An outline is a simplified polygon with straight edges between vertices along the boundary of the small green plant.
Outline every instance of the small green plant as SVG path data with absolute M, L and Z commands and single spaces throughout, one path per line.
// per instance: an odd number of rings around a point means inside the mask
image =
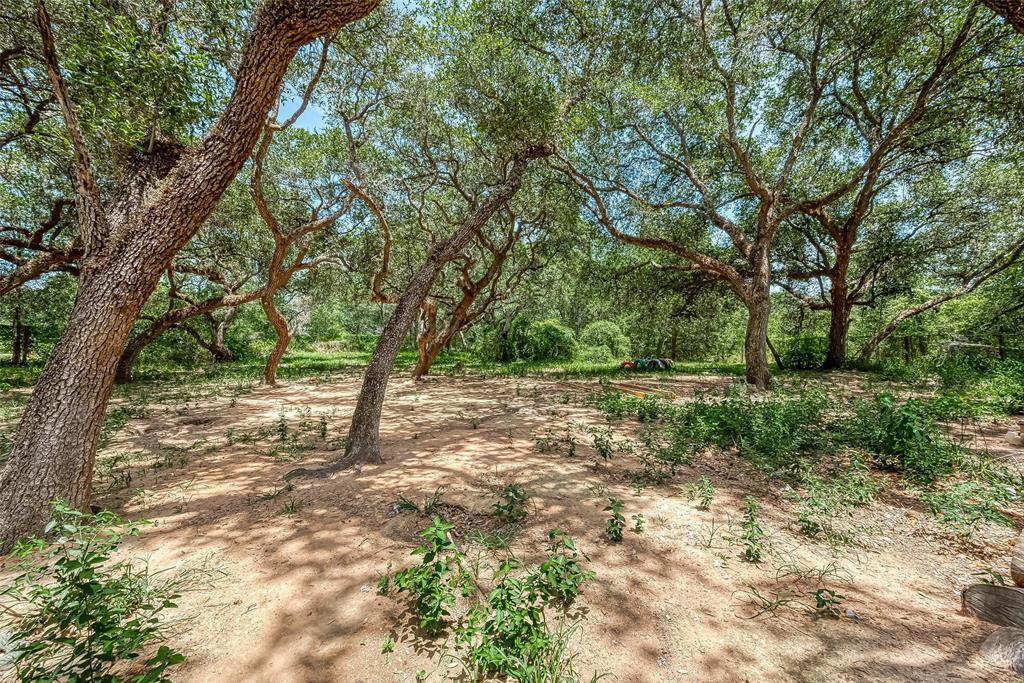
M 745 499 L 744 517 L 741 525 L 743 530 L 741 538 L 744 544 L 744 557 L 748 562 L 757 563 L 761 561 L 764 550 L 763 540 L 765 535 L 756 518 L 759 507 L 755 499 L 748 495 Z
M 284 413 L 280 413 L 277 421 L 275 424 L 275 431 L 280 441 L 283 442 L 287 441 L 289 433 L 288 424 Z
M 394 651 L 396 643 L 393 637 L 389 634 L 385 636 L 382 644 L 381 651 L 382 654 L 392 653 Z
M 305 504 L 302 500 L 294 498 L 290 498 L 282 505 L 281 514 L 290 516 L 298 513 Z
M 592 445 L 598 458 L 604 461 L 608 461 L 612 457 L 614 448 L 612 438 L 612 432 L 610 428 L 605 429 L 595 428 L 590 428 L 590 432 L 592 439 Z
M 840 618 L 841 612 L 841 604 L 846 597 L 828 588 L 819 588 L 811 594 L 815 601 L 814 610 L 816 615 L 836 619 Z
M 566 534 L 557 528 L 548 531 L 549 544 L 545 561 L 540 564 L 535 575 L 538 589 L 547 600 L 554 600 L 565 606 L 571 605 L 579 593 L 582 584 L 594 577 L 593 571 L 583 571 L 579 562 L 580 558 L 589 559 L 577 549 L 575 542 Z
M 576 453 L 577 441 L 575 434 L 571 431 L 569 431 L 564 438 L 564 442 L 566 446 L 566 457 L 575 457 Z
M 547 428 L 543 433 L 534 437 L 536 450 L 540 453 L 549 453 L 555 451 L 559 440 L 551 428 Z
M 645 519 L 643 513 L 638 513 L 631 516 L 631 518 L 634 522 L 633 531 L 638 534 L 643 533 L 645 526 Z
M 483 600 L 471 606 L 456 632 L 456 643 L 468 649 L 464 664 L 473 680 L 491 677 L 507 678 L 528 683 L 547 681 L 577 681 L 572 655 L 566 653 L 568 642 L 576 627 L 567 627 L 565 613 L 575 600 L 584 582 L 591 580 L 593 573 L 580 569 L 578 551 L 573 541 L 557 529 L 549 532 L 549 546 L 546 560 L 537 568 L 521 576 L 517 570 L 522 569 L 515 559 L 504 560 L 495 576 L 494 587 Z
M 260 500 L 275 500 L 285 493 L 290 492 L 294 490 L 294 484 L 288 482 L 283 486 L 270 493 L 260 495 Z
M 322 415 L 319 417 L 318 430 L 318 434 L 322 440 L 326 439 L 327 435 L 327 419 L 326 415 Z
M 412 553 L 422 557 L 421 564 L 398 572 L 393 577 L 392 583 L 397 591 L 410 593 L 414 600 L 414 607 L 420 627 L 429 634 L 437 635 L 445 629 L 451 608 L 455 605 L 457 594 L 467 595 L 471 584 L 469 575 L 463 565 L 464 555 L 451 540 L 449 534 L 453 526 L 434 515 L 431 525 L 419 533 L 424 540 Z
M 688 485 L 685 491 L 688 499 L 697 501 L 699 510 L 709 510 L 714 495 L 715 489 L 712 483 L 708 477 L 702 475 L 701 479 Z
M 7 604 L 0 617 L 0 630 L 8 632 L 11 642 L 18 645 L 6 654 L 20 682 L 69 681 L 114 683 L 125 680 L 125 666 L 132 662 L 133 681 L 159 683 L 170 681 L 167 670 L 185 660 L 182 655 L 162 643 L 151 657 L 138 664 L 140 651 L 164 640 L 162 612 L 173 608 L 183 586 L 180 579 L 158 580 L 144 567 L 128 561 L 110 561 L 125 537 L 137 535 L 141 523 L 125 522 L 107 510 L 91 516 L 56 501 L 43 538 L 32 538 L 17 545 L 12 556 L 21 558 L 18 575 L 0 591 L 0 598 Z
M 606 525 L 606 534 L 613 542 L 621 542 L 623 538 L 623 533 L 625 526 L 625 519 L 621 512 L 623 504 L 622 501 L 615 498 L 609 498 L 609 504 L 602 510 L 611 513 Z
M 985 567 L 980 570 L 972 574 L 978 577 L 981 582 L 991 585 L 1003 586 L 1008 585 L 1002 573 L 990 567 Z
M 400 493 L 392 504 L 393 509 L 397 512 L 406 512 L 421 513 L 428 516 L 433 514 L 441 503 L 444 491 L 442 487 L 437 487 L 429 497 L 425 498 L 422 507 L 407 497 Z
M 515 484 L 507 484 L 501 488 L 498 494 L 500 500 L 493 505 L 494 517 L 506 524 L 517 524 L 527 517 L 526 507 L 529 497 L 521 487 Z
M 470 425 L 473 430 L 478 429 L 481 423 L 480 417 L 472 417 L 470 420 Z
M 488 531 L 481 529 L 474 529 L 467 536 L 468 540 L 479 545 L 492 550 L 508 550 L 515 538 L 518 530 L 514 525 L 504 525 L 492 531 Z

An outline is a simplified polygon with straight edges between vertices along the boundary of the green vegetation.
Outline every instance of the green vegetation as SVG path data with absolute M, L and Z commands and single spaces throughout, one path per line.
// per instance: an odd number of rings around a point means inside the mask
M 610 513 L 606 526 L 606 533 L 609 539 L 615 542 L 621 542 L 623 539 L 623 534 L 625 526 L 625 519 L 621 512 L 623 504 L 622 501 L 614 498 L 608 498 L 608 505 L 602 510 Z
M 13 665 L 19 681 L 128 681 L 162 683 L 170 681 L 169 669 L 185 660 L 182 655 L 164 644 L 165 611 L 176 607 L 175 602 L 188 585 L 187 575 L 161 576 L 150 573 L 145 565 L 128 560 L 110 560 L 127 536 L 137 536 L 142 522 L 126 522 L 106 511 L 91 515 L 54 502 L 52 519 L 43 537 L 27 539 L 14 550 L 18 574 L 0 592 L 0 629 L 8 635 L 8 659 Z
M 87 514 L 94 504 L 173 517 L 173 532 L 238 544 L 260 525 L 276 526 L 289 563 L 319 561 L 307 534 L 353 538 L 314 522 L 360 532 L 353 568 L 421 534 L 415 565 L 387 572 L 377 590 L 409 602 L 416 635 L 383 629 L 360 641 L 390 665 L 429 654 L 459 662 L 465 680 L 578 681 L 579 642 L 590 648 L 577 598 L 592 577 L 584 553 L 554 523 L 599 546 L 604 566 L 653 568 L 662 558 L 638 558 L 684 539 L 710 567 L 759 577 L 745 594 L 759 614 L 791 606 L 813 619 L 850 618 L 837 561 L 860 552 L 875 529 L 925 520 L 920 544 L 948 538 L 973 559 L 994 562 L 993 536 L 1021 523 L 1021 463 L 985 452 L 1024 419 L 1024 33 L 1018 0 L 729 0 L 303 0 L 29 0 L 4 4 L 0 30 L 0 565 L 13 550 L 27 565 L 0 589 L 17 643 L 3 651 L 24 681 L 164 682 L 181 656 L 164 644 L 163 618 L 181 587 L 123 559 L 121 540 L 139 529 L 109 513 Z M 655 665 L 632 678 L 684 678 L 666 603 Z M 825 568 L 794 565 L 803 551 L 825 555 Z M 782 678 L 777 672 L 736 670 L 737 678 Z M 656 653 L 648 634 L 622 641 Z M 614 572 L 601 596 L 624 590 Z
M 568 651 L 569 641 L 579 626 L 570 622 L 567 615 L 583 586 L 595 576 L 580 564 L 586 557 L 579 552 L 574 541 L 558 530 L 549 531 L 546 557 L 538 566 L 527 568 L 513 558 L 504 559 L 489 578 L 490 590 L 483 590 L 481 574 L 467 570 L 465 555 L 451 538 L 453 526 L 435 517 L 430 526 L 421 532 L 424 542 L 412 552 L 423 559 L 420 564 L 395 573 L 390 582 L 385 575 L 378 584 L 379 592 L 386 594 L 393 585 L 398 594 L 409 593 L 420 628 L 435 638 L 449 632 L 454 633 L 454 645 L 460 652 L 457 657 L 473 680 L 494 676 L 530 683 L 560 682 L 569 683 L 579 681 L 573 655 Z M 469 601 L 468 609 L 453 623 L 451 619 L 454 606 L 461 600 Z M 383 650 L 388 653 L 395 648 L 389 635 Z

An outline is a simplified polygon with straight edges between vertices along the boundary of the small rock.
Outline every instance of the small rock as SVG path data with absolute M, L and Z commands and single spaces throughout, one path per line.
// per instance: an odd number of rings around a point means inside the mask
M 981 647 L 981 653 L 984 658 L 993 665 L 1012 670 L 1024 675 L 1024 629 L 1009 627 L 1004 627 L 996 630 L 985 640 Z
M 846 608 L 845 612 L 845 616 L 849 619 L 856 621 L 861 621 L 862 617 L 851 608 Z

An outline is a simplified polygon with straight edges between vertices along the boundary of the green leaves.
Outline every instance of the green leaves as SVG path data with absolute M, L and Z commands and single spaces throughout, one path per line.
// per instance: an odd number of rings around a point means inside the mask
M 125 537 L 138 534 L 140 523 L 123 521 L 108 510 L 92 515 L 54 501 L 53 516 L 42 538 L 31 538 L 17 545 L 14 555 L 22 558 L 19 575 L 0 591 L 0 598 L 11 608 L 0 621 L 0 627 L 12 632 L 12 641 L 18 644 L 10 654 L 19 681 L 87 681 L 101 683 L 162 683 L 169 680 L 166 670 L 184 661 L 183 655 L 162 644 L 156 653 L 142 664 L 139 675 L 123 678 L 124 663 L 137 659 L 142 648 L 163 638 L 161 612 L 176 607 L 179 586 L 172 581 L 164 583 L 155 582 L 145 566 L 140 568 L 127 561 L 110 562 L 111 555 L 118 549 Z
M 429 634 L 436 635 L 442 632 L 459 593 L 466 594 L 470 586 L 468 574 L 463 566 L 464 555 L 450 539 L 449 532 L 455 527 L 434 515 L 431 525 L 419 533 L 425 541 L 412 552 L 422 557 L 422 564 L 397 572 L 393 578 L 393 585 L 398 592 L 407 592 L 414 597 L 415 612 L 418 616 L 420 627 Z M 387 590 L 383 580 L 377 587 Z
M 613 542 L 621 542 L 623 538 L 623 533 L 625 525 L 625 519 L 621 512 L 623 504 L 621 500 L 614 498 L 609 498 L 609 504 L 602 510 L 611 513 L 606 525 L 606 534 Z
M 395 573 L 393 583 L 399 592 L 409 592 L 413 598 L 413 610 L 422 629 L 434 636 L 444 633 L 458 596 L 478 595 L 455 625 L 455 645 L 466 649 L 462 664 L 476 677 L 498 676 L 529 683 L 556 681 L 567 683 L 577 680 L 571 656 L 564 651 L 571 631 L 565 629 L 566 610 L 574 603 L 584 583 L 593 578 L 593 573 L 582 568 L 579 560 L 586 558 L 563 531 L 549 530 L 547 556 L 540 565 L 524 572 L 520 562 L 510 557 L 501 562 L 491 579 L 492 587 L 487 594 L 463 566 L 465 557 L 449 536 L 453 526 L 436 517 L 420 534 L 426 541 L 412 552 L 423 557 L 420 565 Z M 383 650 L 389 652 L 395 646 L 389 635 Z M 379 585 L 386 589 L 387 583 L 382 579 Z

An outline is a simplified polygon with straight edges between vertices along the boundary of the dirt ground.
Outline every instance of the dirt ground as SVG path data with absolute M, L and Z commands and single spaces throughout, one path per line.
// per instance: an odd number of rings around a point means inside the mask
M 148 417 L 130 421 L 100 452 L 100 479 L 111 489 L 97 503 L 154 523 L 126 545 L 127 553 L 148 558 L 152 569 L 199 567 L 202 581 L 182 598 L 172 642 L 188 659 L 174 674 L 176 682 L 410 682 L 420 668 L 432 672 L 429 681 L 456 680 L 461 669 L 404 630 L 404 601 L 375 592 L 380 575 L 408 565 L 425 518 L 394 510 L 399 493 L 419 502 L 441 486 L 463 529 L 487 517 L 498 485 L 516 482 L 531 495 L 530 515 L 512 550 L 527 562 L 542 556 L 548 528 L 561 527 L 577 540 L 596 576 L 579 599 L 581 626 L 574 643 L 581 673 L 607 672 L 620 682 L 741 681 L 1000 681 L 1014 678 L 985 664 L 976 652 L 992 627 L 958 614 L 960 589 L 984 566 L 1005 568 L 1018 529 L 989 528 L 972 543 L 960 542 L 915 503 L 891 489 L 855 512 L 860 542 L 836 557 L 826 545 L 807 540 L 790 528 L 793 512 L 780 483 L 767 481 L 734 456 L 700 456 L 668 485 L 635 492 L 625 471 L 638 465 L 622 456 L 596 467 L 588 438 L 581 438 L 576 456 L 538 452 L 533 438 L 548 428 L 562 434 L 569 423 L 607 425 L 604 416 L 579 399 L 598 386 L 596 380 L 431 378 L 419 383 L 396 377 L 389 391 L 382 427 L 386 464 L 341 472 L 328 479 L 299 479 L 288 491 L 283 475 L 298 467 L 314 467 L 339 455 L 360 380 L 355 375 L 257 388 L 248 393 L 149 403 Z M 750 594 L 814 590 L 807 570 L 817 570 L 844 599 L 841 619 L 815 619 L 805 610 L 785 607 L 756 617 Z M 761 522 L 770 539 L 771 553 L 762 565 L 747 564 L 729 540 L 748 493 L 762 501 Z M 615 545 L 603 535 L 608 495 L 623 499 L 625 517 L 642 512 L 648 527 Z M 709 511 L 700 511 L 679 489 L 703 475 L 712 479 L 717 491 Z M 710 376 L 672 379 L 662 386 L 682 396 L 729 380 Z M 465 542 L 469 554 L 487 561 L 498 556 Z M 380 646 L 389 633 L 398 641 L 394 653 L 382 654 Z M 616 435 L 628 437 L 634 422 L 616 423 Z M 985 429 L 985 437 L 999 443 L 999 424 Z M 305 446 L 281 447 L 291 439 Z

